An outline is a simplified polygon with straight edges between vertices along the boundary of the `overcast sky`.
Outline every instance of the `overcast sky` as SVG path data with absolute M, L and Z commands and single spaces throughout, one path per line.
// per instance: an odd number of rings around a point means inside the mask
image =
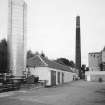
M 34 52 L 39 51 L 39 52 L 43 51 L 50 59 L 55 59 L 60 57 L 64 57 L 75 61 L 75 31 L 76 25 L 75 27 L 76 21 L 76 16 L 80 14 L 81 30 L 81 37 L 82 63 L 84 63 L 88 64 L 88 53 L 91 52 L 97 52 L 101 50 L 102 50 L 105 45 L 105 0 L 26 0 L 28 5 L 28 11 L 27 16 L 28 14 L 27 21 L 27 49 L 31 49 Z M 0 39 L 7 37 L 7 23 L 8 17 L 7 19 L 8 13 L 8 8 L 7 1 L 9 0 L 0 0 Z

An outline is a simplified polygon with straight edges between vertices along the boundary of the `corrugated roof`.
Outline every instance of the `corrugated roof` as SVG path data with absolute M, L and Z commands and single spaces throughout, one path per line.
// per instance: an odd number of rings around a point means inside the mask
M 45 57 L 43 57 L 39 55 L 35 55 L 34 57 L 28 59 L 27 62 L 27 66 L 30 67 L 48 67 L 61 70 L 71 72 L 73 71 L 67 66 L 65 66 L 54 61 L 52 61 Z

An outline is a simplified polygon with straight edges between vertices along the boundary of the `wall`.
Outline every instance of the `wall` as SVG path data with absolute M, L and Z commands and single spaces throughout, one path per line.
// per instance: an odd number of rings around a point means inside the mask
M 60 70 L 47 67 L 36 67 L 34 68 L 30 68 L 30 73 L 33 75 L 39 76 L 39 79 L 42 80 L 47 80 L 48 81 L 47 84 L 48 86 L 51 85 L 51 71 L 56 71 L 56 85 L 62 84 L 62 73 L 64 73 L 64 80 L 65 84 L 67 82 L 69 82 L 73 80 L 73 77 L 74 73 Z M 60 83 L 58 83 L 58 72 L 60 72 Z
M 102 51 L 102 62 L 105 62 L 105 51 Z
M 105 81 L 105 71 L 98 71 L 92 72 L 88 71 L 90 72 L 86 72 L 85 76 L 86 74 L 86 80 L 89 81 L 99 82 L 99 78 L 102 78 L 103 81 Z
M 100 66 L 99 66 L 102 61 L 102 56 L 100 52 L 98 53 L 89 53 L 88 57 L 89 61 L 89 69 L 92 71 L 100 71 Z
M 50 70 L 52 70 L 56 71 L 56 85 L 59 85 L 58 80 L 58 72 L 60 72 L 60 84 L 62 84 L 62 73 L 64 73 L 64 80 L 65 84 L 67 82 L 69 82 L 73 80 L 73 75 L 75 75 L 75 73 L 64 71 L 56 69 L 51 69 L 50 67 Z
M 39 77 L 39 80 L 47 80 L 47 82 L 48 80 L 47 85 L 50 85 L 50 72 L 47 67 L 37 67 L 33 68 L 30 68 L 30 73 L 33 75 L 35 75 Z
M 64 82 L 69 82 L 73 80 L 73 77 L 74 73 L 69 72 L 65 72 L 64 75 Z

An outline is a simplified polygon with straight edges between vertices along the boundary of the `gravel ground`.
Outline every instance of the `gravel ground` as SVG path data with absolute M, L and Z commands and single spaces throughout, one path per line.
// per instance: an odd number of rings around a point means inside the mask
M 72 82 L 59 86 L 55 87 L 45 88 L 40 88 L 29 90 L 23 90 L 11 92 L 0 93 L 0 105 L 105 105 L 105 84 L 104 82 L 100 83 L 94 82 L 89 82 L 83 81 L 79 80 L 81 81 Z

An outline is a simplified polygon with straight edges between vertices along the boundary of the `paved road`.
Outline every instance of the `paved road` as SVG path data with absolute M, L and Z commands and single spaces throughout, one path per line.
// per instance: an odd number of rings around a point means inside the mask
M 75 81 L 77 82 L 73 82 L 66 84 L 65 84 L 61 86 L 49 88 L 44 88 L 29 90 L 24 90 L 12 92 L 0 93 L 0 105 L 105 105 L 105 83 L 85 82 L 87 81 Z

